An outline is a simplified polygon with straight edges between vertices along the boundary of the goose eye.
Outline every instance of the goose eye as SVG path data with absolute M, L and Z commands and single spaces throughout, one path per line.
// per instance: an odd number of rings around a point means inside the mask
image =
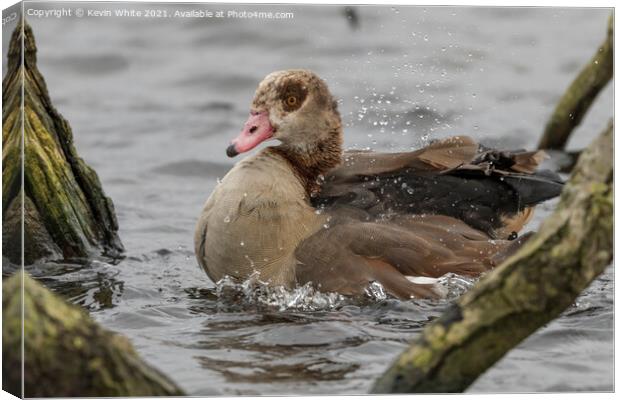
M 286 101 L 287 105 L 292 107 L 296 105 L 297 103 L 297 98 L 294 96 L 289 96 Z

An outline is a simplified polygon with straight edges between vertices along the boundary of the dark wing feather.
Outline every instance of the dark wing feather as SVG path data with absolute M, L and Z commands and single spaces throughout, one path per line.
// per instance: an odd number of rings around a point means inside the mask
M 327 175 L 320 194 L 312 200 L 315 207 L 323 208 L 344 205 L 360 208 L 376 218 L 392 214 L 433 214 L 450 216 L 461 220 L 493 237 L 504 238 L 508 235 L 506 221 L 513 221 L 521 215 L 528 217 L 527 208 L 558 195 L 562 188 L 562 183 L 557 175 L 547 171 L 535 172 L 536 167 L 544 157 L 544 152 L 509 152 L 484 149 L 468 137 L 453 137 L 434 143 L 423 149 L 408 153 L 346 152 L 343 164 Z M 510 226 L 523 226 L 522 222 Z

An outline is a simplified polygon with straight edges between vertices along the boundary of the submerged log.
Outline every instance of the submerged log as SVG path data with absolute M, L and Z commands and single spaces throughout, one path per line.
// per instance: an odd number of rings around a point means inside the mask
M 611 79 L 613 75 L 613 39 L 614 23 L 613 14 L 609 17 L 606 40 L 598 49 L 590 61 L 582 70 L 562 96 L 547 124 L 538 146 L 539 149 L 548 149 L 563 150 L 574 128 L 579 125 L 595 98 Z
M 45 82 L 37 67 L 36 46 L 30 25 L 20 23 L 13 33 L 9 44 L 7 72 L 3 81 L 3 185 L 2 189 L 3 211 L 3 252 L 13 263 L 21 263 L 21 237 L 22 203 L 24 208 L 24 263 L 29 264 L 41 258 L 56 259 L 80 258 L 102 253 L 114 257 L 118 256 L 124 249 L 117 233 L 118 226 L 112 201 L 104 193 L 97 175 L 78 155 L 73 142 L 72 132 L 68 123 L 53 107 Z M 24 113 L 21 112 L 22 90 Z M 22 38 L 24 54 L 22 67 Z M 23 145 L 24 159 L 20 158 Z M 22 187 L 22 161 L 24 170 Z
M 373 389 L 374 393 L 449 392 L 462 392 L 507 352 L 536 330 L 556 317 L 574 302 L 577 297 L 611 262 L 613 254 L 613 128 L 611 124 L 582 154 L 571 177 L 564 189 L 557 209 L 543 224 L 538 232 L 514 255 L 484 278 L 439 318 L 425 328 L 423 332 L 378 380 Z
M 182 390 L 158 371 L 141 360 L 128 340 L 122 336 L 103 329 L 80 308 L 69 304 L 25 274 L 19 272 L 3 282 L 3 389 L 19 396 L 21 392 L 22 356 L 21 352 L 22 314 L 22 290 L 24 315 L 23 326 L 24 360 L 24 396 L 29 397 L 75 397 L 146 396 L 174 396 L 183 395 Z

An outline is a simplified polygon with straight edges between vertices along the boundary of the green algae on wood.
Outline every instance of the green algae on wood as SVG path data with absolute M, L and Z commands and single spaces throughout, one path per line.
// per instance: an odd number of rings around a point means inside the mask
M 611 79 L 613 75 L 613 40 L 614 22 L 613 14 L 609 17 L 606 41 L 598 49 L 590 61 L 581 71 L 563 95 L 557 105 L 546 126 L 538 146 L 539 149 L 545 149 L 564 150 L 574 128 L 578 126 L 594 100 Z
M 427 326 L 419 338 L 399 356 L 387 371 L 376 381 L 372 391 L 378 393 L 462 392 L 490 367 L 511 349 L 536 330 L 556 317 L 574 302 L 577 297 L 609 264 L 613 258 L 613 126 L 610 122 L 606 130 L 582 153 L 570 179 L 564 189 L 555 212 L 545 220 L 538 232 L 511 257 L 484 278 L 439 318 Z
M 183 394 L 181 389 L 161 373 L 141 360 L 128 339 L 102 328 L 77 306 L 69 304 L 28 276 L 18 272 L 3 282 L 3 389 L 13 393 L 21 393 L 21 370 L 22 290 L 24 315 L 23 325 L 24 341 L 24 396 L 29 397 L 76 397 L 147 396 L 178 396 Z
M 21 206 L 24 205 L 24 263 L 29 264 L 41 258 L 56 259 L 83 258 L 102 253 L 116 258 L 124 250 L 117 233 L 118 226 L 112 201 L 105 195 L 96 172 L 80 158 L 73 143 L 73 134 L 68 123 L 53 106 L 43 77 L 37 67 L 36 47 L 33 33 L 29 25 L 20 23 L 13 33 L 9 44 L 7 72 L 3 81 L 3 234 L 3 252 L 15 263 L 20 263 L 21 228 L 15 226 L 15 221 L 21 221 Z M 24 187 L 20 186 L 23 160 Z M 22 124 L 24 160 L 21 159 Z M 24 108 L 21 113 L 22 88 Z M 24 54 L 22 67 L 22 38 Z

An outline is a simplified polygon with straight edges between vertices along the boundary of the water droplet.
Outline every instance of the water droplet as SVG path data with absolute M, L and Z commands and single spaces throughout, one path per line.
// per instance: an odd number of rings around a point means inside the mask
M 230 216 L 226 216 L 224 219 L 225 224 L 226 223 L 229 223 L 231 220 Z
M 379 282 L 373 281 L 368 286 L 365 290 L 365 292 L 366 296 L 367 296 L 373 300 L 377 301 L 381 301 L 387 299 L 387 295 L 384 288 Z

